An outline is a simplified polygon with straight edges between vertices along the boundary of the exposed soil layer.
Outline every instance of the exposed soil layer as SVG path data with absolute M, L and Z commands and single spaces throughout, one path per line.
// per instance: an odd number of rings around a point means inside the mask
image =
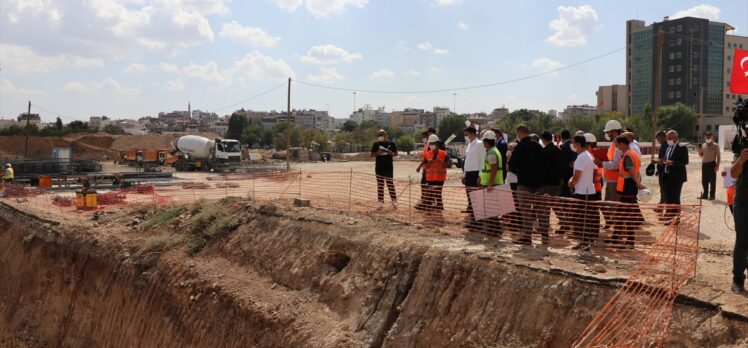
M 236 200 L 225 200 L 167 211 L 145 208 L 126 210 L 72 225 L 33 218 L 0 204 L 0 346 L 115 346 L 203 347 L 296 346 L 335 347 L 364 346 L 412 347 L 453 346 L 568 347 L 615 291 L 617 284 L 537 268 L 515 265 L 498 258 L 466 253 L 448 246 L 452 237 L 438 236 L 434 244 L 434 233 L 375 217 L 325 213 L 319 210 Z M 678 299 L 666 347 L 746 346 L 747 322 L 721 314 L 715 307 Z

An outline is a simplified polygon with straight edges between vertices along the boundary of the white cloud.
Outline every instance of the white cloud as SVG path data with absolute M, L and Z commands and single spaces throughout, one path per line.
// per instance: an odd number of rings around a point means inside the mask
M 124 70 L 124 72 L 133 73 L 142 73 L 148 71 L 149 69 L 146 65 L 138 63 L 130 63 Z
M 463 0 L 431 0 L 431 4 L 435 6 L 448 6 L 457 4 L 461 2 Z
M 355 60 L 359 60 L 364 57 L 358 52 L 353 53 L 349 52 L 344 49 L 329 44 L 327 45 L 321 45 L 310 48 L 305 55 L 300 58 L 301 62 L 307 64 L 326 65 L 342 63 L 350 63 Z
M 434 73 L 434 74 L 439 73 L 444 71 L 444 69 L 436 67 L 430 67 L 429 70 L 429 72 Z
M 685 17 L 694 17 L 707 19 L 713 21 L 719 20 L 721 11 L 719 8 L 709 5 L 701 4 L 685 10 L 680 10 L 674 15 L 669 18 L 675 19 Z
M 456 24 L 456 28 L 460 30 L 468 30 L 469 28 L 469 26 L 465 23 L 463 21 L 460 21 Z
M 368 3 L 368 0 L 270 0 L 273 2 L 280 8 L 291 13 L 304 5 L 309 14 L 316 18 L 323 18 L 333 14 L 337 15 L 342 14 L 347 6 L 362 8 Z
M 369 76 L 370 79 L 374 79 L 391 78 L 395 77 L 395 74 L 391 71 L 387 69 L 381 69 L 381 70 L 371 73 Z
M 0 44 L 0 59 L 3 63 L 2 71 L 18 73 L 46 73 L 50 71 L 62 69 L 73 69 L 97 67 L 104 67 L 104 61 L 100 59 L 86 58 L 65 54 L 60 54 L 48 56 L 39 55 L 28 47 L 19 46 L 11 44 Z
M 99 82 L 84 83 L 78 82 L 69 82 L 63 86 L 62 91 L 83 94 L 93 94 L 97 92 L 112 93 L 122 96 L 133 97 L 140 95 L 141 91 L 137 88 L 131 88 L 125 87 L 115 80 L 110 78 L 109 78 Z
M 165 89 L 170 90 L 181 90 L 190 85 L 197 85 L 203 87 L 227 87 L 236 83 L 244 87 L 251 81 L 279 80 L 294 76 L 294 72 L 284 60 L 265 56 L 255 51 L 235 60 L 229 68 L 221 68 L 215 61 L 209 61 L 204 64 L 190 64 L 180 68 L 173 64 L 161 63 L 160 67 L 163 71 L 175 75 L 177 79 L 166 82 Z
M 339 74 L 335 68 L 331 67 L 320 67 L 320 73 L 317 75 L 307 75 L 306 79 L 308 82 L 322 84 L 331 84 L 335 82 L 343 79 L 343 77 Z
M 421 72 L 416 70 L 410 70 L 405 73 L 411 76 L 420 76 L 421 74 Z
M 280 41 L 281 37 L 274 37 L 267 34 L 263 29 L 254 27 L 244 26 L 235 21 L 224 23 L 221 32 L 218 34 L 222 37 L 226 37 L 236 42 L 252 47 L 271 47 L 276 45 Z
M 540 73 L 543 73 L 555 70 L 564 67 L 562 63 L 552 60 L 548 58 L 540 58 L 535 60 L 531 64 L 531 68 L 532 68 Z M 556 76 L 558 72 L 554 72 L 549 75 Z
M 47 94 L 43 91 L 34 89 L 26 89 L 15 86 L 12 82 L 7 79 L 0 79 L 0 91 L 5 95 L 16 96 L 20 97 L 31 96 L 38 96 Z
M 424 41 L 426 42 L 418 43 L 415 48 L 421 51 L 426 51 L 431 52 L 435 54 L 440 55 L 448 54 L 449 52 L 448 50 L 440 48 L 434 48 L 430 41 Z
M 188 48 L 213 41 L 214 34 L 207 16 L 225 14 L 229 12 L 226 0 L 92 0 L 81 1 L 33 0 L 4 0 L 0 10 L 0 18 L 3 22 L 3 44 L 22 47 L 39 56 L 47 58 L 66 57 L 100 60 L 111 58 L 118 59 L 143 50 L 176 53 Z
M 588 36 L 602 27 L 598 25 L 598 17 L 596 12 L 590 5 L 584 5 L 577 7 L 558 6 L 559 17 L 550 22 L 549 28 L 556 33 L 547 38 L 546 42 L 559 46 L 582 46 L 586 44 Z

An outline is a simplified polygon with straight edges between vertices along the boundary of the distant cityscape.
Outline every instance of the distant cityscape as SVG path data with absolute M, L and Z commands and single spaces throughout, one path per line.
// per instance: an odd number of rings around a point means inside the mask
M 641 114 L 647 104 L 655 105 L 656 81 L 660 81 L 660 105 L 665 106 L 680 103 L 690 107 L 701 116 L 695 131 L 716 131 L 719 125 L 731 125 L 736 99 L 747 96 L 730 94 L 730 81 L 733 50 L 748 48 L 748 37 L 726 34 L 735 28 L 727 24 L 700 18 L 687 17 L 671 20 L 666 17 L 662 21 L 646 25 L 644 21 L 630 20 L 626 22 L 626 83 L 599 86 L 596 92 L 596 104 L 568 105 L 563 111 L 549 110 L 542 112 L 554 117 L 595 116 L 616 112 L 626 115 Z M 449 107 L 435 106 L 430 110 L 411 108 L 387 111 L 384 106 L 375 107 L 365 105 L 351 113 L 348 118 L 333 118 L 325 111 L 311 109 L 293 110 L 289 119 L 296 127 L 331 133 L 340 130 L 346 121 L 352 120 L 358 123 L 373 121 L 384 127 L 399 128 L 406 132 L 437 126 L 445 118 L 456 114 Z M 140 134 L 170 132 L 212 132 L 223 135 L 228 131 L 230 116 L 190 109 L 189 103 L 186 111 L 159 112 L 156 116 L 145 116 L 134 119 L 112 119 L 106 116 L 91 116 L 87 122 L 89 127 L 102 129 L 113 123 L 129 134 Z M 231 114 L 243 115 L 249 124 L 260 124 L 265 127 L 272 127 L 287 120 L 286 111 L 257 111 L 240 109 Z M 512 112 L 502 105 L 489 112 L 460 114 L 475 124 L 490 125 Z M 23 128 L 27 121 L 42 129 L 55 123 L 43 123 L 39 114 L 22 113 L 14 119 L 0 119 L 0 130 L 15 125 Z M 655 61 L 659 32 L 663 33 L 664 39 L 658 80 L 655 75 Z M 541 113 L 538 109 L 529 112 Z

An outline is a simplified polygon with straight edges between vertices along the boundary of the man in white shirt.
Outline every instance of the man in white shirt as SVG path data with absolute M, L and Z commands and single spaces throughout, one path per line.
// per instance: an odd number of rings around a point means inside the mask
M 485 161 L 486 151 L 481 141 L 477 136 L 477 130 L 471 126 L 464 129 L 464 136 L 467 143 L 467 147 L 465 153 L 465 159 L 463 163 L 463 168 L 464 174 L 463 183 L 466 187 L 468 199 L 468 206 L 465 212 L 470 214 L 471 220 L 473 222 L 473 215 L 472 204 L 470 200 L 470 192 L 477 188 L 481 188 L 479 175 Z
M 594 180 L 595 172 L 597 167 L 593 157 L 587 150 L 587 144 L 585 136 L 575 136 L 573 139 L 573 146 L 578 154 L 577 158 L 574 163 L 574 175 L 569 181 L 569 186 L 573 191 L 573 197 L 579 200 L 578 205 L 571 210 L 570 214 L 574 219 L 574 231 L 577 231 L 582 241 L 572 249 L 589 251 L 592 244 L 597 238 L 599 233 L 600 217 L 598 211 L 598 207 L 596 191 L 594 184 Z

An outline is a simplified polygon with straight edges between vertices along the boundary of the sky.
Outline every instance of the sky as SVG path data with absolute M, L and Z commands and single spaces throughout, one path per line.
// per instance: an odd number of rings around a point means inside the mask
M 700 1 L 587 1 L 415 0 L 0 0 L 0 117 L 7 119 L 26 111 L 28 101 L 45 122 L 60 116 L 66 121 L 104 115 L 119 119 L 156 115 L 161 111 L 196 109 L 225 115 L 240 108 L 262 111 L 286 110 L 287 80 L 291 76 L 291 107 L 324 110 L 337 118 L 347 118 L 356 105 L 384 106 L 388 111 L 410 107 L 430 109 L 435 106 L 454 108 L 458 113 L 489 112 L 497 107 L 562 110 L 567 104 L 595 104 L 597 86 L 625 83 L 625 20 L 642 19 L 648 24 L 669 17 L 695 16 L 732 24 L 739 36 L 748 33 L 748 0 Z M 597 58 L 561 71 L 553 70 Z M 479 85 L 492 85 L 482 88 L 460 89 Z

